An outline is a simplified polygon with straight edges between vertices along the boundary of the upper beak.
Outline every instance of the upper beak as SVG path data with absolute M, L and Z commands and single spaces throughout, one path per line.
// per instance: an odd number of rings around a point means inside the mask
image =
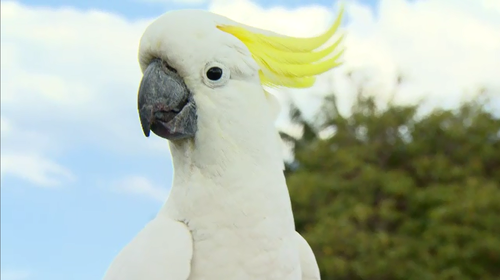
M 138 107 L 140 120 L 143 131 L 147 138 L 151 130 L 160 137 L 172 140 L 194 136 L 196 129 L 196 107 L 192 95 L 181 77 L 175 72 L 167 68 L 160 59 L 155 59 L 150 64 L 145 71 L 140 86 L 138 94 Z

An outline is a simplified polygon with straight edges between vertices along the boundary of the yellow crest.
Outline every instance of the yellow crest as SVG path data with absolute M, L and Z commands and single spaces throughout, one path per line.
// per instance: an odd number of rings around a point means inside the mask
M 259 72 L 261 83 L 266 86 L 277 87 L 282 86 L 292 88 L 304 88 L 311 87 L 315 82 L 316 76 L 340 65 L 339 59 L 343 53 L 343 49 L 339 51 L 339 46 L 344 36 L 340 36 L 332 45 L 321 50 L 317 50 L 336 34 L 341 22 L 343 13 L 343 7 L 341 7 L 339 14 L 331 27 L 324 33 L 316 37 L 306 38 L 301 38 L 282 36 L 271 36 L 252 32 L 242 27 L 236 26 L 224 25 L 218 26 L 219 29 L 233 35 L 245 44 L 251 53 L 253 58 L 261 68 Z M 331 55 L 332 57 L 326 58 Z

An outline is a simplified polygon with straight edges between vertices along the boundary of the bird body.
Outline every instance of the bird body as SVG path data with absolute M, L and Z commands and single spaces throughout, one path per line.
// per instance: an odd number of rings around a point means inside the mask
M 291 280 L 320 279 L 319 271 L 313 252 L 305 240 L 296 232 L 290 199 L 283 171 L 284 167 L 280 139 L 274 124 L 279 108 L 274 96 L 265 91 L 263 85 L 278 86 L 285 83 L 289 86 L 304 87 L 313 80 L 314 72 L 294 75 L 289 68 L 300 64 L 297 60 L 288 67 L 286 61 L 271 62 L 264 54 L 284 52 L 278 46 L 287 44 L 280 39 L 288 38 L 242 25 L 224 17 L 203 11 L 185 10 L 167 13 L 152 23 L 146 30 L 141 40 L 139 51 L 139 62 L 144 75 L 139 89 L 138 108 L 144 133 L 149 136 L 150 131 L 163 138 L 168 139 L 174 167 L 174 179 L 168 199 L 158 214 L 117 256 L 106 273 L 104 280 L 171 280 L 270 279 Z M 264 68 L 262 63 L 268 63 L 273 69 Z

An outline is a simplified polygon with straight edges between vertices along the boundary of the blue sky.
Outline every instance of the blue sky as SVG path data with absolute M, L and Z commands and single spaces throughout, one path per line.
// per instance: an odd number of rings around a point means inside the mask
M 334 13 L 332 1 L 321 0 L 311 1 L 287 0 L 254 1 L 250 7 L 247 0 L 242 0 L 226 9 L 218 0 L 192 4 L 155 0 L 100 1 L 27 0 L 14 2 L 2 0 L 2 98 L 1 105 L 2 127 L 1 228 L 1 258 L 2 280 L 77 280 L 100 279 L 113 258 L 159 210 L 172 180 L 172 166 L 166 142 L 154 136 L 148 139 L 143 136 L 137 116 L 135 95 L 140 78 L 136 57 L 138 39 L 148 21 L 170 9 L 187 8 L 210 8 L 257 25 L 262 24 L 274 30 L 304 35 L 322 28 Z M 500 43 L 492 39 L 500 27 L 500 6 L 489 0 L 464 0 L 464 6 L 457 6 L 453 0 L 430 0 L 423 4 L 401 0 L 359 0 L 347 10 L 349 37 L 346 43 L 346 65 L 343 71 L 363 70 L 358 78 L 371 77 L 373 86 L 390 89 L 392 78 L 399 69 L 409 73 L 412 83 L 403 89 L 399 103 L 413 102 L 429 91 L 434 104 L 447 106 L 457 101 L 463 89 L 473 90 L 479 85 L 485 85 L 494 91 L 500 89 L 500 84 L 493 73 L 498 73 L 500 62 Z M 336 74 L 335 81 L 346 109 L 353 92 L 346 80 Z M 292 96 L 306 107 L 314 105 L 305 101 L 310 95 L 292 92 Z M 470 40 L 461 35 L 471 26 L 477 31 Z M 473 58 L 467 58 L 470 51 L 481 55 Z M 324 84 L 320 83 L 315 92 L 324 91 Z M 94 14 L 90 10 L 100 10 L 105 14 Z M 314 3 L 316 8 L 304 8 Z M 286 7 L 282 12 L 275 7 Z
M 53 0 L 48 1 L 30 0 L 20 2 L 36 6 L 40 6 L 63 7 L 68 6 L 80 9 L 96 9 L 108 12 L 121 14 L 128 18 L 133 19 L 158 16 L 163 11 L 173 9 L 196 8 L 205 9 L 208 5 L 208 1 L 197 1 L 194 3 L 186 4 L 182 1 L 154 0 L 150 1 L 132 0 L 117 1 L 117 0 L 102 1 L 98 0 L 79 1 Z M 262 7 L 267 8 L 279 6 L 293 8 L 309 5 L 315 5 L 330 6 L 336 1 L 330 0 L 273 0 L 271 1 L 255 1 Z M 358 0 L 357 2 L 372 6 L 377 4 L 378 0 Z

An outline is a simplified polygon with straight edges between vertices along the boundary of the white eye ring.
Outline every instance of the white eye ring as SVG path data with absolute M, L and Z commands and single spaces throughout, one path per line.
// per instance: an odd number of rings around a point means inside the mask
M 230 77 L 230 71 L 227 67 L 222 64 L 218 62 L 208 62 L 202 72 L 202 79 L 206 85 L 212 88 L 222 86 L 226 84 Z

